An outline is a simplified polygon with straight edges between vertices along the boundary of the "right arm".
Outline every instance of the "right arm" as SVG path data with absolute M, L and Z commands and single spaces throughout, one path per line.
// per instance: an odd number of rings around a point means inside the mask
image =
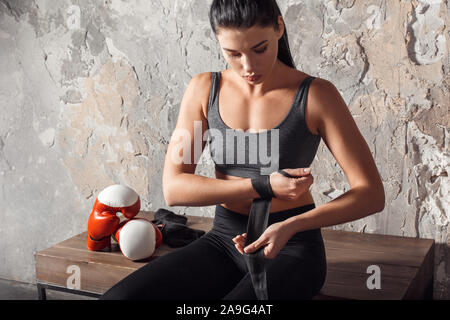
M 225 180 L 201 176 L 195 174 L 197 164 L 206 143 L 202 138 L 208 126 L 202 107 L 209 95 L 209 90 L 211 83 L 211 76 L 206 72 L 195 76 L 189 83 L 182 100 L 176 126 L 171 138 L 165 158 L 163 174 L 163 192 L 166 203 L 170 206 L 208 206 L 226 202 L 236 202 L 259 197 L 251 184 L 251 179 L 241 179 Z M 194 121 L 201 123 L 201 136 L 194 137 Z M 201 151 L 195 154 L 194 149 L 194 138 L 201 140 Z

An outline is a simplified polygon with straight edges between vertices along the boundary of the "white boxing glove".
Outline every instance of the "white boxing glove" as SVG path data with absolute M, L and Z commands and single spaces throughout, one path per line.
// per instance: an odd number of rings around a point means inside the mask
M 135 218 L 130 220 L 126 220 L 120 223 L 114 235 L 124 256 L 131 260 L 138 260 L 145 259 L 151 256 L 154 252 L 162 243 L 162 234 L 155 224 L 145 219 Z

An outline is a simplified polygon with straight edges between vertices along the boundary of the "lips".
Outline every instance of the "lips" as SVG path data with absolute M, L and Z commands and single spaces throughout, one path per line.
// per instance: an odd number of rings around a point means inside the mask
M 243 77 L 246 79 L 250 81 L 254 81 L 253 82 L 258 80 L 262 77 L 259 75 L 253 75 L 255 76 L 247 77 L 249 76 Z

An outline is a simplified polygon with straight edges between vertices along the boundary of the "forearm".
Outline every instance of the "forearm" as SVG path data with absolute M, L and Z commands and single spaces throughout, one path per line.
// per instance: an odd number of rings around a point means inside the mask
M 283 222 L 292 235 L 298 232 L 336 225 L 360 219 L 372 214 L 383 210 L 384 206 L 384 192 L 374 192 L 373 188 L 363 187 L 355 187 L 333 200 L 325 204 L 315 208 L 307 212 L 291 217 Z
M 169 206 L 208 206 L 228 202 L 233 202 L 257 198 L 258 195 L 252 186 L 250 178 L 244 179 L 225 180 L 206 177 L 194 174 L 184 173 L 178 175 L 173 180 L 165 193 L 165 199 Z

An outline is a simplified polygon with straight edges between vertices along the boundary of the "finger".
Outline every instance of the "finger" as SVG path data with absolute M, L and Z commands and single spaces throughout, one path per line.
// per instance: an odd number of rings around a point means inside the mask
M 296 177 L 300 177 L 305 176 L 310 174 L 311 172 L 310 168 L 288 168 L 282 170 L 284 171 L 291 175 Z
M 244 252 L 247 253 L 251 253 L 255 251 L 262 245 L 263 241 L 261 240 L 256 240 L 256 241 L 251 244 L 250 244 L 244 248 Z
M 265 258 L 270 259 L 274 258 L 273 257 L 272 250 L 273 252 L 273 247 L 274 247 L 273 243 L 269 243 L 269 244 L 265 246 L 264 251 Z
M 243 248 L 245 245 L 245 237 L 241 236 L 242 235 L 237 235 L 234 239 L 233 237 L 233 242 L 234 242 L 241 245 Z
M 242 237 L 237 239 L 236 240 L 235 242 L 241 246 L 244 247 L 245 245 L 245 239 L 243 239 Z
M 301 184 L 307 182 L 312 183 L 314 179 L 314 178 L 310 173 L 309 175 L 301 177 L 298 177 L 294 179 L 296 184 Z

